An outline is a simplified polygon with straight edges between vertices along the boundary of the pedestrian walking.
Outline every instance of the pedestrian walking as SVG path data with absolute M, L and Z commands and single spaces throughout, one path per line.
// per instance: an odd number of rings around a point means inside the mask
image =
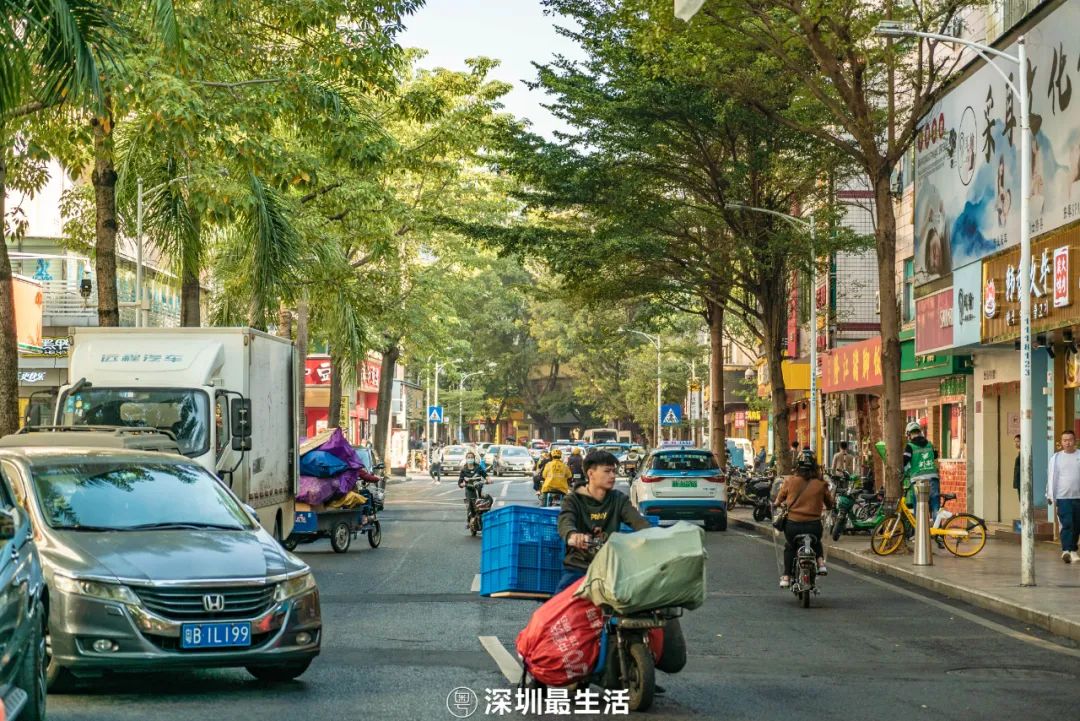
M 1021 461 L 1020 454 L 1020 435 L 1016 434 L 1014 438 L 1015 448 L 1017 450 L 1017 454 L 1014 465 L 1014 472 L 1013 485 L 1019 501 L 1020 495 Z
M 793 468 L 797 465 L 800 459 L 802 454 L 800 448 L 798 440 L 791 442 L 790 449 L 791 462 Z
M 833 457 L 831 463 L 831 467 L 834 472 L 848 476 L 854 474 L 855 462 L 855 456 L 849 452 L 849 445 L 847 441 L 841 441 L 839 445 L 839 451 Z
M 1062 552 L 1062 560 L 1066 563 L 1080 563 L 1080 553 L 1078 553 L 1078 535 L 1080 535 L 1080 455 L 1076 448 L 1076 434 L 1071 430 L 1066 430 L 1061 435 L 1061 450 L 1054 454 L 1051 460 L 1046 494 L 1048 505 L 1056 505 L 1060 526 L 1060 537 Z

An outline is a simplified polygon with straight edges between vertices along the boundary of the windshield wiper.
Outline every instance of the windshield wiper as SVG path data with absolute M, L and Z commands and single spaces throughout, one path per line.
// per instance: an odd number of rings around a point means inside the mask
M 140 524 L 126 527 L 122 529 L 131 531 L 140 530 L 178 530 L 193 529 L 198 530 L 207 529 L 230 530 L 244 530 L 242 527 L 233 525 L 197 522 L 159 522 L 155 523 Z
M 56 530 L 69 530 L 76 531 L 99 532 L 117 531 L 122 529 L 115 527 L 77 524 L 75 525 L 71 525 L 55 526 Z

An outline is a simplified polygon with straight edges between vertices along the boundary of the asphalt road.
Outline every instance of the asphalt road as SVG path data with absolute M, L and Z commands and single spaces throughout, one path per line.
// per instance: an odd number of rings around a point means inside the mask
M 774 550 L 766 541 L 734 529 L 709 535 L 708 602 L 682 619 L 691 657 L 682 674 L 657 677 L 667 690 L 647 716 L 658 719 L 873 719 L 1062 719 L 1075 717 L 1080 693 L 1080 652 L 1075 645 L 967 606 L 834 564 L 810 610 L 799 609 L 792 594 L 778 590 Z M 49 697 L 50 721 L 137 721 L 212 719 L 267 721 L 452 719 L 445 702 L 451 690 L 465 685 L 482 699 L 474 718 L 485 718 L 484 690 L 512 687 L 479 637 L 494 635 L 507 650 L 537 604 L 525 601 L 481 599 L 472 589 L 479 566 L 480 540 L 466 534 L 461 493 L 454 484 L 413 481 L 389 486 L 382 546 L 374 550 L 360 537 L 347 554 L 334 554 L 325 542 L 297 549 L 315 570 L 321 588 L 325 634 L 322 654 L 299 681 L 276 686 L 257 682 L 241 670 L 233 670 L 107 677 L 72 695 Z M 529 480 L 496 481 L 491 492 L 499 503 L 534 501 Z

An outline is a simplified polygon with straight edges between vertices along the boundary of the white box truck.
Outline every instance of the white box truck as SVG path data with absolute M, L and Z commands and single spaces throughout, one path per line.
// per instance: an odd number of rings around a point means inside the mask
M 289 340 L 248 328 L 72 328 L 68 385 L 60 388 L 55 417 L 55 425 L 155 427 L 174 434 L 182 453 L 220 477 L 246 503 L 254 508 L 263 526 L 280 540 L 287 537 L 292 529 L 298 478 L 298 435 L 296 425 L 300 372 L 295 348 Z

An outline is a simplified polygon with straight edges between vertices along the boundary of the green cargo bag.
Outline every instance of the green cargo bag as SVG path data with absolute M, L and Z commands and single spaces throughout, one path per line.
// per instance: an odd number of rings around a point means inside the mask
M 705 600 L 705 563 L 707 556 L 704 546 L 704 531 L 698 526 L 682 521 L 672 526 L 651 528 L 631 533 L 617 533 L 610 536 L 589 567 L 583 585 L 574 596 L 587 598 L 597 605 L 609 605 L 616 613 L 625 614 L 666 607 L 698 608 Z

